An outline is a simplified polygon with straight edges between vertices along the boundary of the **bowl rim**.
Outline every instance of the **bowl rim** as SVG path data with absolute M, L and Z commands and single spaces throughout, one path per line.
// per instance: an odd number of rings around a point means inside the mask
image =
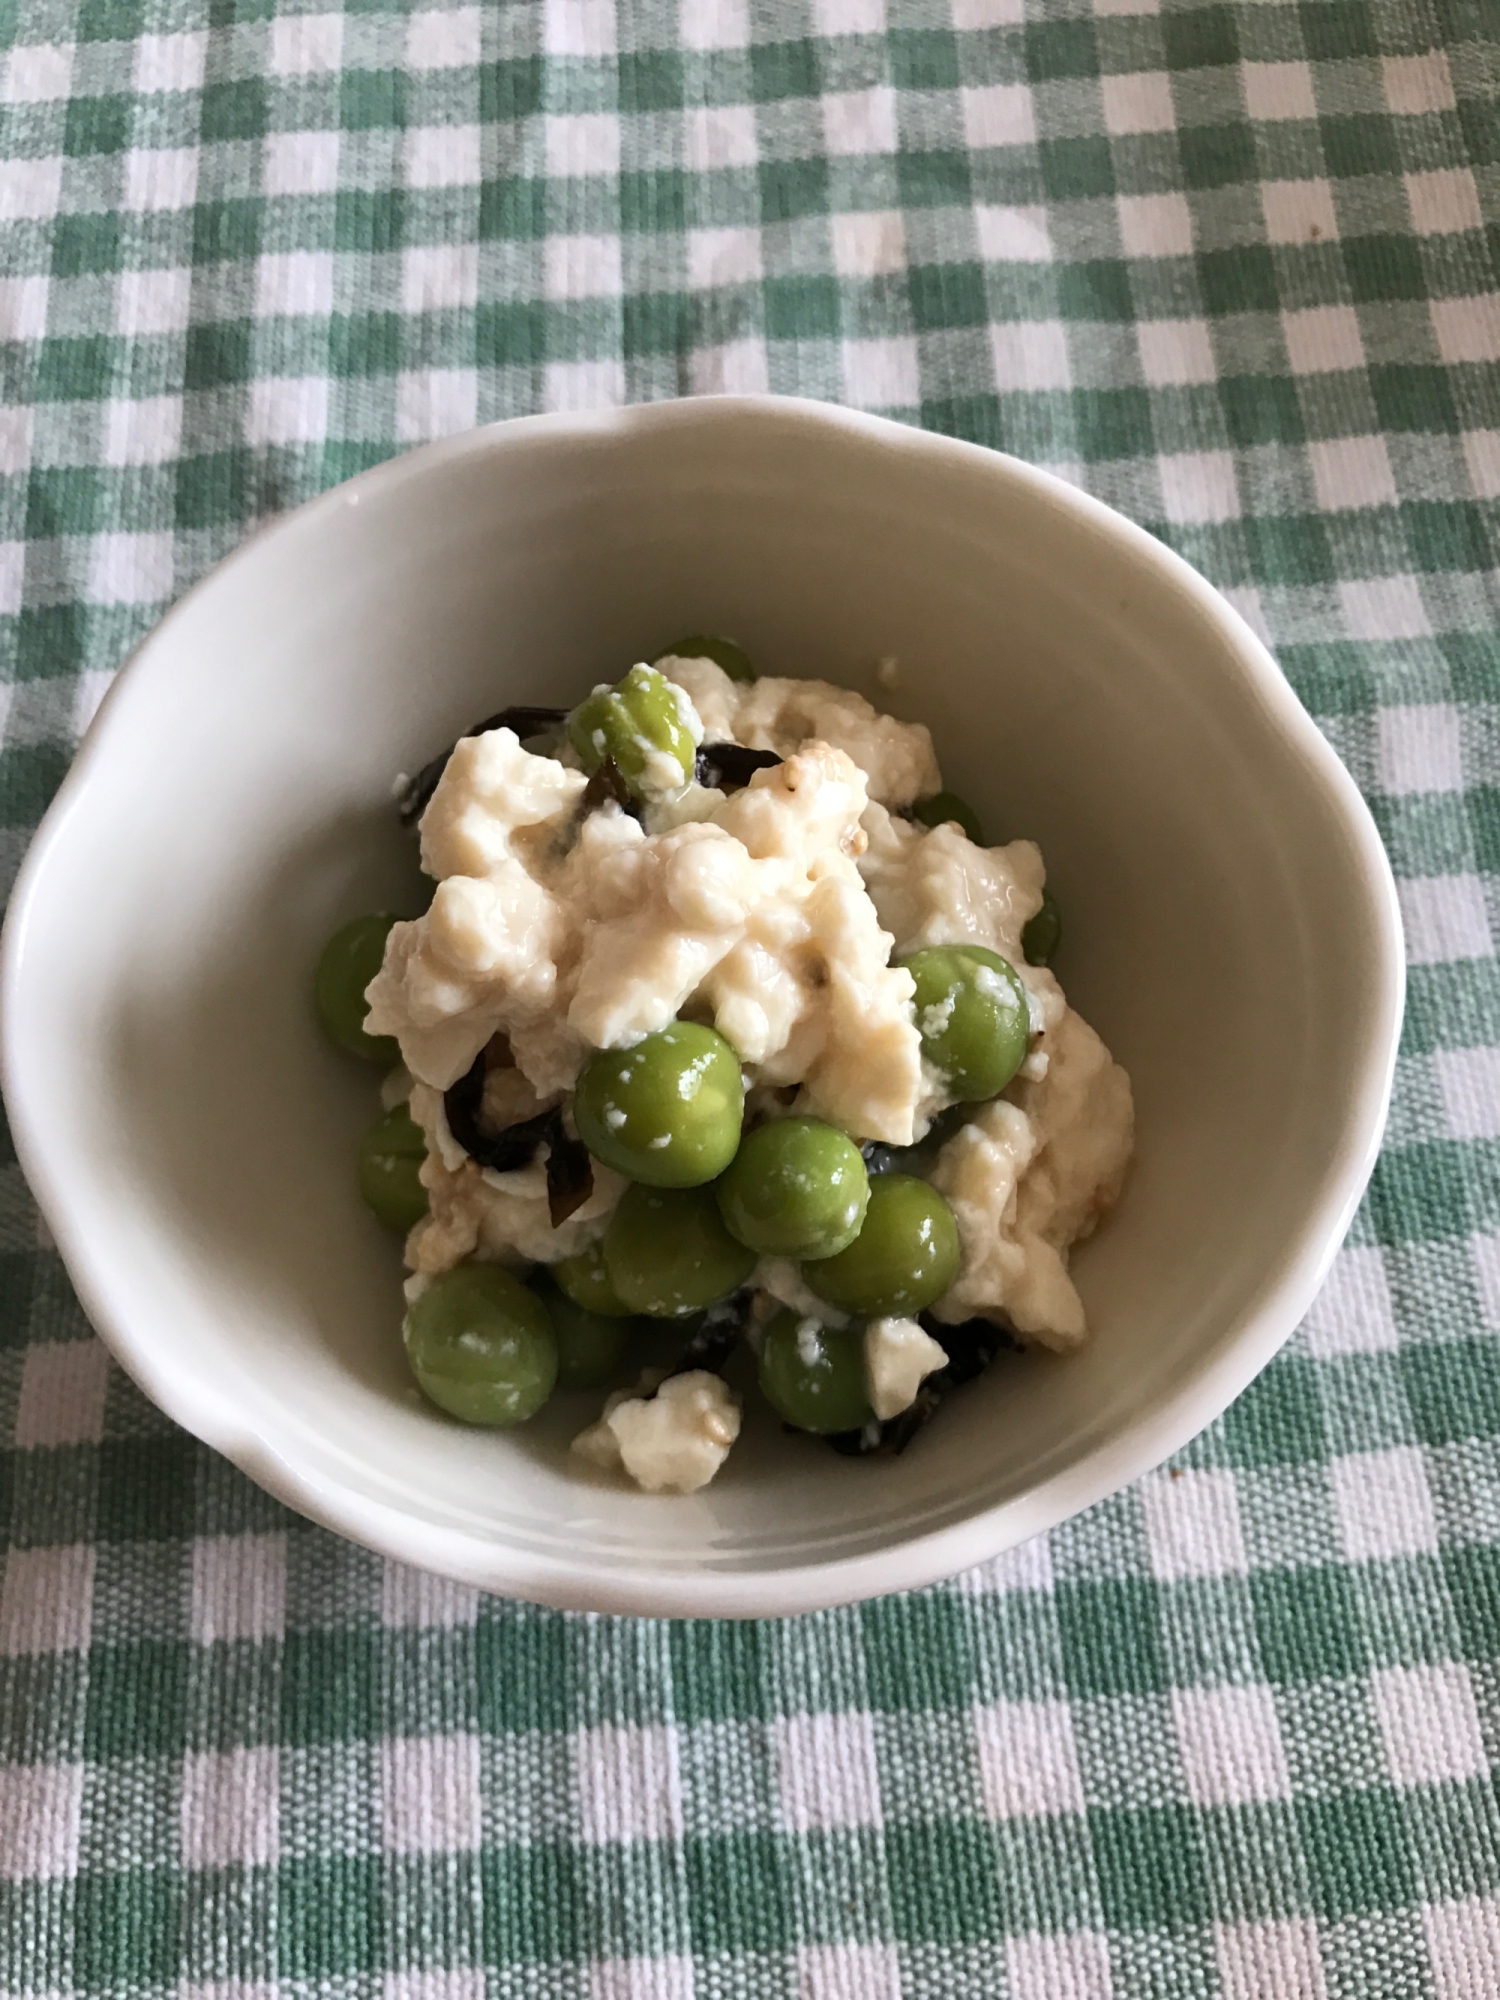
M 1233 606 L 1183 558 L 1126 517 L 1050 472 L 1003 452 L 832 404 L 794 397 L 751 395 L 698 398 L 508 419 L 400 453 L 258 527 L 179 598 L 129 655 L 107 690 L 19 868 L 0 940 L 0 1078 L 19 1163 L 89 1320 L 121 1366 L 163 1411 L 296 1512 L 377 1552 L 497 1593 L 568 1609 L 643 1616 L 776 1617 L 928 1585 L 1002 1553 L 1122 1488 L 1179 1450 L 1250 1384 L 1305 1316 L 1347 1231 L 1377 1159 L 1391 1094 L 1406 988 L 1401 914 L 1390 863 L 1364 798 L 1265 646 Z M 1283 1255 L 1279 1279 L 1217 1353 L 1187 1371 L 1166 1398 L 1031 1488 L 955 1522 L 874 1552 L 779 1568 L 732 1570 L 564 1559 L 517 1551 L 477 1533 L 435 1525 L 288 1461 L 209 1383 L 174 1375 L 133 1332 L 90 1241 L 87 1214 L 69 1192 L 66 1151 L 50 1137 L 47 1110 L 29 1088 L 19 1001 L 27 972 L 27 937 L 50 858 L 111 744 L 117 714 L 151 673 L 158 637 L 227 572 L 252 560 L 268 540 L 296 535 L 328 513 L 428 476 L 444 463 L 534 440 L 598 440 L 745 419 L 782 422 L 975 468 L 1030 493 L 1155 571 L 1219 631 L 1232 667 L 1258 696 L 1283 742 L 1340 817 L 1371 915 L 1369 979 L 1376 1025 L 1361 1053 L 1345 1124 L 1299 1234 Z

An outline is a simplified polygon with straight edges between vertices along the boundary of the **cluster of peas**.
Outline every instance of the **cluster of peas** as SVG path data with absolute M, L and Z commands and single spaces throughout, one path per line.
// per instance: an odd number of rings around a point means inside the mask
M 960 1241 L 949 1204 L 899 1153 L 878 1149 L 887 1170 L 874 1172 L 849 1134 L 817 1118 L 786 1115 L 744 1130 L 744 1084 L 738 1053 L 713 1027 L 679 1019 L 627 1048 L 595 1051 L 580 1072 L 571 1111 L 588 1153 L 630 1182 L 598 1244 L 522 1279 L 496 1264 L 463 1264 L 434 1281 L 408 1310 L 403 1332 L 418 1384 L 437 1405 L 469 1423 L 504 1426 L 533 1416 L 555 1388 L 594 1389 L 613 1381 L 656 1323 L 691 1330 L 698 1316 L 742 1288 L 761 1256 L 795 1260 L 810 1291 L 856 1324 L 824 1327 L 785 1309 L 766 1325 L 759 1364 L 762 1392 L 788 1423 L 818 1434 L 855 1430 L 870 1422 L 859 1321 L 916 1314 L 937 1301 L 959 1275 Z M 923 1054 L 962 1104 L 991 1100 L 1010 1082 L 1028 1052 L 1030 1011 L 1015 968 L 996 953 L 972 944 L 927 948 L 896 962 L 910 971 Z M 666 682 L 650 668 L 635 668 L 616 688 L 596 691 L 569 719 L 569 735 L 588 770 L 610 759 L 632 790 L 654 751 L 678 757 L 691 775 L 693 750 Z M 366 1033 L 364 990 L 379 968 L 393 917 L 369 915 L 341 928 L 324 951 L 315 980 L 317 1006 L 327 1032 L 343 1050 L 389 1067 L 401 1060 L 395 1042 Z M 382 1223 L 405 1234 L 428 1210 L 419 1174 L 426 1143 L 404 1104 L 384 1114 L 360 1143 L 359 1189 Z M 954 820 L 977 842 L 980 826 L 963 800 L 944 792 L 914 808 L 927 825 Z M 1057 943 L 1058 915 L 1050 899 L 1022 937 L 1031 962 L 1049 962 Z M 694 638 L 670 650 L 715 659 L 738 679 L 752 678 L 748 660 L 728 642 Z

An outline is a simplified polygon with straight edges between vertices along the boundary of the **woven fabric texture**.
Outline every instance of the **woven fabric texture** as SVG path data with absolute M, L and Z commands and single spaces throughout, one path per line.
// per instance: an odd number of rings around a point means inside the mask
M 146 1407 L 92 1339 L 13 1162 L 0 1174 L 0 1994 L 196 2000 L 899 2000 L 1496 2000 L 1500 1986 L 1500 1162 L 1500 296 L 1500 11 L 1495 0 L 570 0 L 298 11 L 270 0 L 17 0 L 0 22 L 0 858 L 7 881 L 111 673 L 169 600 L 259 521 L 411 442 L 503 415 L 764 387 L 850 402 L 1017 452 L 1063 472 L 1180 548 L 1255 622 L 1371 801 L 1401 883 L 1412 991 L 1387 1149 L 1325 1295 L 1281 1359 L 1182 1459 L 985 1572 L 836 1614 L 735 1628 L 572 1617 L 488 1599 L 386 1565 L 294 1519 Z

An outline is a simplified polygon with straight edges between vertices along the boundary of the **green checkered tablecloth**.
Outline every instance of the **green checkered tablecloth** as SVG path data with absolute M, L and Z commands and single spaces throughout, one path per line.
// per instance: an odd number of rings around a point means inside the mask
M 145 1406 L 92 1340 L 13 1162 L 0 1174 L 0 1994 L 178 2000 L 970 2000 L 1497 2000 L 1500 1988 L 1500 1394 L 1500 573 L 1500 0 L 763 0 L 508 0 L 485 6 L 278 8 L 272 0 L 15 0 L 0 18 L 0 854 L 7 880 L 110 674 L 169 599 L 262 519 L 415 440 L 510 414 L 727 389 L 784 389 L 883 409 L 1048 463 L 1172 541 L 1258 625 L 1371 801 L 1399 877 L 1413 968 L 1388 1148 L 1327 1292 L 1281 1359 L 1181 1460 L 1010 1558 L 930 1591 L 784 1624 L 664 1625 L 538 1612 L 387 1566 L 290 1516 Z

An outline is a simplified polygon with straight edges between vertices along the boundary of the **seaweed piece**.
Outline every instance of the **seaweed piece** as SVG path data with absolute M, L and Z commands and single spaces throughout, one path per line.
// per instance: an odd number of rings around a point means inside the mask
M 546 1170 L 549 1211 L 552 1227 L 557 1230 L 593 1193 L 592 1159 L 581 1140 L 566 1130 L 560 1105 L 550 1113 L 546 1139 L 548 1154 Z
M 530 705 L 512 705 L 467 729 L 458 740 L 474 737 L 502 727 L 510 727 L 521 740 L 562 723 L 568 711 L 562 708 Z M 405 782 L 397 798 L 398 817 L 403 825 L 413 825 L 430 801 L 456 744 L 452 744 Z
M 586 814 L 613 800 L 623 812 L 640 819 L 640 803 L 631 793 L 615 759 L 607 757 L 590 777 L 580 798 L 579 807 L 580 814 Z
M 695 1370 L 721 1373 L 738 1344 L 748 1322 L 753 1294 L 747 1286 L 707 1309 L 700 1318 L 683 1351 L 666 1378 Z
M 449 1129 L 456 1143 L 480 1166 L 499 1172 L 514 1171 L 528 1164 L 549 1135 L 553 1111 L 546 1111 L 495 1134 L 484 1131 L 479 1121 L 488 1066 L 485 1050 L 480 1050 L 469 1070 L 444 1093 L 444 1107 Z
M 730 742 L 702 745 L 696 753 L 694 775 L 699 784 L 728 791 L 745 788 L 756 771 L 779 765 L 783 760 L 779 754 L 769 750 L 751 748 Z
M 868 1424 L 861 1429 L 826 1435 L 824 1441 L 843 1456 L 861 1456 L 884 1450 L 898 1456 L 932 1417 L 951 1391 L 978 1376 L 1002 1350 L 1020 1351 L 1020 1343 L 998 1323 L 978 1316 L 957 1324 L 946 1324 L 926 1311 L 918 1316 L 922 1328 L 943 1347 L 949 1358 L 946 1366 L 925 1377 L 912 1404 L 892 1419 Z

